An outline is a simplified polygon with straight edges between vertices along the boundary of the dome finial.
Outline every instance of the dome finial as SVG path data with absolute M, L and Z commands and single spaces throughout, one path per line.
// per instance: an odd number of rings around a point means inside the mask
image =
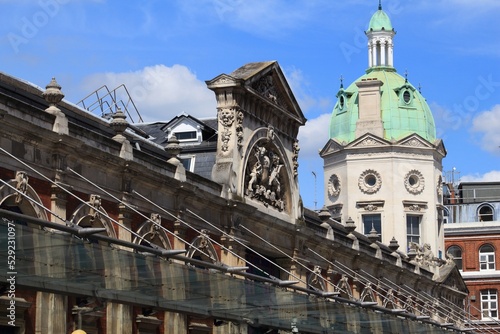
M 379 3 L 378 10 L 382 10 L 382 5 L 381 0 L 379 0 Z
M 406 68 L 404 75 L 405 73 L 405 83 L 408 83 L 408 71 Z
M 340 88 L 343 89 L 344 88 L 343 83 L 343 81 L 344 79 L 342 74 L 340 77 Z

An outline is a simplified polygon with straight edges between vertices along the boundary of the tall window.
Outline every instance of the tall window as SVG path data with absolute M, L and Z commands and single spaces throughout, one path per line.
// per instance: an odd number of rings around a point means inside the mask
M 485 245 L 480 248 L 479 253 L 480 270 L 495 270 L 495 255 L 494 248 L 490 245 Z
M 413 215 L 407 215 L 407 219 L 406 223 L 407 229 L 407 243 L 409 246 L 411 242 L 413 242 L 417 244 L 420 244 L 420 226 L 421 216 Z
M 448 222 L 449 224 L 449 210 L 446 208 L 444 208 L 443 211 L 443 223 L 447 224 Z
M 480 205 L 478 212 L 478 220 L 481 221 L 493 221 L 494 219 L 493 211 L 492 207 L 486 204 L 481 206 Z
M 371 214 L 362 216 L 364 233 L 365 235 L 369 234 L 373 227 L 376 230 L 378 235 L 380 240 L 381 236 L 381 215 L 379 214 Z
M 462 260 L 462 250 L 460 247 L 453 245 L 454 246 L 450 246 L 447 251 L 451 256 L 453 256 L 454 261 L 456 264 L 459 270 L 461 270 L 463 269 Z
M 490 320 L 491 318 L 496 319 L 498 318 L 498 310 L 497 295 L 497 291 L 493 289 L 486 290 L 481 290 L 481 304 L 482 320 Z

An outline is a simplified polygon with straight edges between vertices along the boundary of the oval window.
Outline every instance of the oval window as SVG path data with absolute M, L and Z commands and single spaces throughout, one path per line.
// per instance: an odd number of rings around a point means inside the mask
M 403 94 L 403 99 L 406 104 L 409 104 L 411 100 L 411 94 L 409 90 L 405 90 Z

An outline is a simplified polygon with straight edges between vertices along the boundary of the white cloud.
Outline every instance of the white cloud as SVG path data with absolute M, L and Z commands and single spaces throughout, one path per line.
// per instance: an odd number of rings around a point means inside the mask
M 170 67 L 162 65 L 149 66 L 137 71 L 131 72 L 115 73 L 111 72 L 94 74 L 87 77 L 83 80 L 82 88 L 87 94 L 106 84 L 110 91 L 124 83 L 145 122 L 160 121 L 167 121 L 183 111 L 197 118 L 216 116 L 216 102 L 214 93 L 207 88 L 205 83 L 197 78 L 188 68 L 182 65 L 174 65 Z
M 493 170 L 482 175 L 478 174 L 474 174 L 462 176 L 460 179 L 461 182 L 500 182 L 500 171 Z
M 472 131 L 479 134 L 481 138 L 480 141 L 481 148 L 487 151 L 498 154 L 500 153 L 500 109 L 500 105 L 495 105 L 490 111 L 486 111 L 481 113 L 473 119 L 472 124 Z
M 328 114 L 323 114 L 316 118 L 309 120 L 300 130 L 298 137 L 301 149 L 300 156 L 302 158 L 314 158 L 319 157 L 318 153 L 325 145 L 329 139 L 329 127 L 331 115 L 330 113 L 326 113 Z
M 456 106 L 454 110 L 441 105 L 435 102 L 431 102 L 429 105 L 434 117 L 437 129 L 437 134 L 438 138 L 443 138 L 447 131 L 456 131 L 460 129 L 469 125 L 472 117 L 470 113 L 466 113 L 457 108 Z
M 330 98 L 326 98 L 316 97 L 311 94 L 308 80 L 304 76 L 302 70 L 298 69 L 294 67 L 283 69 L 283 70 L 288 83 L 304 114 L 306 114 L 310 111 L 314 109 L 323 111 L 329 108 L 333 108 L 333 104 Z

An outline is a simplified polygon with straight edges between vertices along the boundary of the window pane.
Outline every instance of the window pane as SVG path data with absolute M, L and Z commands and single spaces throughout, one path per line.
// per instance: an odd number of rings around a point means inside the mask
M 191 131 L 187 132 L 181 132 L 175 133 L 175 135 L 178 140 L 194 139 L 198 138 L 195 136 L 197 135 L 196 131 Z
M 456 246 L 450 246 L 447 251 L 453 258 L 459 270 L 461 270 L 463 269 L 462 264 L 462 251 L 460 247 Z
M 494 250 L 492 246 L 490 245 L 485 245 L 481 247 L 480 251 L 481 253 L 494 252 Z
M 479 293 L 481 293 L 481 312 L 483 320 L 488 320 L 491 318 L 495 318 L 495 320 L 498 316 L 497 297 L 497 291 L 492 289 L 487 289 L 489 290 L 483 290 Z
M 408 245 L 413 242 L 414 243 L 420 244 L 420 224 L 421 216 L 411 215 L 407 215 L 406 220 L 408 221 L 406 222 L 407 228 L 407 241 Z
M 381 215 L 379 214 L 375 214 L 373 215 L 363 215 L 362 217 L 364 230 L 364 234 L 369 234 L 372 229 L 374 227 L 380 237 L 381 233 Z

